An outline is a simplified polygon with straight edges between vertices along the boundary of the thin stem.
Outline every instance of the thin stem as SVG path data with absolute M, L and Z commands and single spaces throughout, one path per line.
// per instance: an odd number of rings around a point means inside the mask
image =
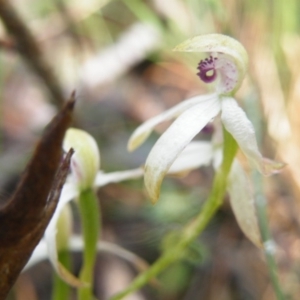
M 99 238 L 100 226 L 100 213 L 98 201 L 97 197 L 92 189 L 88 189 L 80 193 L 79 200 L 79 210 L 82 224 L 83 232 L 84 243 L 83 262 L 83 266 L 80 273 L 80 281 L 85 282 L 89 285 L 78 289 L 78 300 L 90 300 L 94 298 L 92 293 L 93 287 L 93 283 L 94 267 L 97 251 L 97 243 Z
M 256 196 L 255 198 L 258 218 L 265 252 L 268 269 L 271 281 L 277 300 L 284 300 L 285 298 L 281 288 L 278 276 L 278 270 L 274 256 L 275 246 L 274 242 L 271 235 L 270 230 L 268 223 L 266 200 L 263 193 L 263 183 L 262 176 L 258 172 L 254 172 L 253 179 L 254 177 L 254 184 L 256 191 Z
M 179 242 L 166 250 L 162 255 L 149 269 L 137 276 L 135 280 L 122 292 L 112 297 L 111 300 L 119 300 L 133 292 L 138 290 L 153 278 L 159 274 L 170 265 L 180 259 L 184 251 L 202 232 L 217 210 L 222 204 L 224 195 L 226 191 L 228 173 L 229 173 L 237 148 L 237 144 L 230 134 L 224 129 L 224 137 L 223 162 L 215 177 L 211 193 L 207 201 L 198 216 L 190 223 L 186 226 L 181 233 Z
M 262 175 L 255 171 L 254 171 L 252 176 L 253 180 L 253 185 L 255 193 L 255 201 L 256 207 L 260 230 L 265 252 L 267 265 L 270 278 L 274 291 L 278 300 L 283 300 L 284 296 L 279 281 L 278 274 L 278 270 L 274 256 L 274 251 L 275 246 L 271 235 L 268 223 L 267 210 L 267 202 L 264 195 L 263 180 Z M 256 93 L 249 96 L 246 103 L 247 110 L 251 120 L 255 128 L 257 135 L 257 140 L 259 145 L 262 144 L 263 136 L 262 117 L 259 105 L 257 101 L 257 97 Z
M 54 285 L 52 299 L 55 300 L 62 300 L 69 299 L 70 295 L 70 286 L 66 283 L 55 273 L 54 274 Z M 70 269 L 71 265 L 71 259 L 69 251 L 64 250 L 66 251 L 60 251 L 58 254 L 58 260 L 68 269 Z

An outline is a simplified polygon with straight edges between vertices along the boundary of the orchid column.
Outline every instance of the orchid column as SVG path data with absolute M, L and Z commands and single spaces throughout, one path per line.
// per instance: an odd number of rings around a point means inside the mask
M 92 293 L 94 273 L 94 267 L 97 250 L 97 243 L 99 238 L 100 226 L 100 212 L 97 198 L 94 189 L 94 184 L 96 176 L 100 166 L 100 156 L 97 144 L 91 136 L 82 130 L 74 129 L 68 129 L 64 142 L 64 149 L 74 148 L 75 152 L 71 162 L 72 175 L 79 191 L 78 202 L 83 234 L 84 243 L 83 260 L 83 265 L 80 274 L 80 279 L 83 284 L 83 286 L 78 289 L 78 300 L 88 300 L 94 298 Z

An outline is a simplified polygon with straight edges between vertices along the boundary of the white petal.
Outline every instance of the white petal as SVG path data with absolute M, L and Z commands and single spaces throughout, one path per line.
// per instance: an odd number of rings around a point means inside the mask
M 227 131 L 232 134 L 241 149 L 250 161 L 262 174 L 266 175 L 270 175 L 279 172 L 284 166 L 284 164 L 267 159 L 263 158 L 259 151 L 256 139 L 254 128 L 252 124 L 247 117 L 244 111 L 238 106 L 237 102 L 233 98 L 229 97 L 222 97 L 222 116 L 221 114 L 222 121 Z
M 76 197 L 77 193 L 76 189 L 74 185 L 70 183 L 66 183 L 63 188 L 57 207 L 53 216 L 45 232 L 45 236 L 48 235 L 48 240 L 44 237 L 39 243 L 32 254 L 30 259 L 24 268 L 23 271 L 38 263 L 42 260 L 48 258 L 48 251 L 49 245 L 53 245 L 54 249 L 56 249 L 56 224 L 63 206 L 69 201 Z M 57 253 L 56 250 L 54 255 L 57 261 Z M 51 241 L 49 240 L 51 235 Z
M 206 102 L 216 98 L 216 94 L 210 94 L 208 95 L 204 95 L 198 96 L 185 100 L 177 105 L 159 115 L 156 116 L 150 119 L 145 122 L 134 131 L 129 140 L 128 145 L 128 151 L 132 151 L 139 147 L 148 137 L 151 133 L 154 127 L 160 123 L 173 119 L 180 115 L 184 111 L 197 104 L 202 102 Z
M 147 262 L 135 254 L 115 244 L 103 241 L 99 241 L 97 244 L 97 250 L 114 254 L 122 258 L 131 263 L 135 266 L 138 271 L 142 272 L 148 268 Z M 46 239 L 42 239 L 34 251 L 32 256 L 27 264 L 23 270 L 24 271 L 28 269 L 34 265 L 47 258 L 48 258 Z M 83 251 L 84 247 L 84 242 L 81 236 L 74 235 L 70 237 L 69 246 L 69 251 Z
M 36 247 L 33 252 L 29 260 L 25 266 L 22 271 L 25 271 L 41 261 L 47 258 L 48 258 L 47 245 L 45 239 L 42 239 Z
M 196 141 L 190 143 L 180 154 L 173 163 L 168 171 L 168 174 L 174 174 L 192 170 L 209 164 L 211 162 L 213 155 L 213 148 L 210 142 Z
M 220 112 L 220 103 L 218 98 L 214 97 L 207 101 L 195 105 L 184 112 L 178 117 L 162 136 L 161 136 L 152 149 L 147 159 L 145 166 L 145 185 L 152 202 L 155 203 L 159 197 L 161 183 L 165 175 L 174 161 L 187 145 L 204 126 Z
M 256 246 L 261 247 L 262 245 L 260 233 L 253 195 L 251 188 L 250 183 L 245 173 L 239 163 L 235 160 L 232 167 L 229 177 L 228 186 L 228 190 L 230 197 L 230 203 L 237 221 L 241 229 L 244 233 Z
M 49 259 L 53 267 L 59 276 L 65 281 L 69 284 L 75 287 L 79 287 L 85 285 L 81 281 L 68 271 L 58 260 L 57 248 L 56 241 L 56 237 L 57 229 L 56 227 L 58 219 L 62 210 L 67 203 L 78 196 L 78 191 L 76 187 L 73 183 L 69 182 L 69 183 L 65 184 L 62 191 L 59 202 L 57 206 L 56 210 L 46 230 L 44 237 L 47 244 L 47 247 Z
M 116 172 L 107 173 L 101 172 L 101 171 L 97 173 L 96 178 L 94 185 L 94 186 L 99 187 L 104 186 L 110 183 L 113 183 L 131 179 L 134 179 L 142 177 L 144 173 L 144 171 L 141 167 L 136 169 Z

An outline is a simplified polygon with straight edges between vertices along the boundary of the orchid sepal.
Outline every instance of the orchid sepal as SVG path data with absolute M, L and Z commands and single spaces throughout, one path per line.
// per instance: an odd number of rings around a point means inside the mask
M 258 148 L 254 127 L 247 117 L 245 113 L 239 106 L 234 98 L 230 97 L 222 97 L 222 112 L 221 116 L 222 122 L 227 131 L 230 132 L 237 142 L 239 146 L 242 151 L 246 156 L 251 164 L 261 173 L 266 176 L 278 173 L 286 165 L 283 163 L 274 161 L 263 157 Z
M 145 164 L 145 173 L 144 177 L 146 190 L 153 204 L 157 202 L 160 192 L 160 187 L 164 177 L 175 160 L 196 135 L 210 121 L 220 112 L 220 104 L 218 98 L 210 99 L 210 101 L 199 103 L 183 112 L 172 124 L 156 143 L 149 154 Z
M 247 238 L 254 243 L 257 247 L 262 248 L 262 241 L 259 227 L 258 218 L 256 212 L 255 203 L 253 193 L 249 180 L 241 166 L 236 159 L 234 160 L 231 169 L 228 180 L 228 184 L 227 188 L 230 198 L 231 207 L 233 211 L 238 224 L 241 229 Z
M 148 120 L 138 127 L 136 129 L 132 134 L 128 142 L 127 147 L 129 151 L 133 151 L 141 145 L 149 136 L 153 130 L 155 126 L 161 123 L 177 118 L 181 113 L 197 104 L 213 100 L 218 96 L 216 93 L 210 93 L 212 94 L 196 96 L 188 99 L 180 103 L 158 115 Z

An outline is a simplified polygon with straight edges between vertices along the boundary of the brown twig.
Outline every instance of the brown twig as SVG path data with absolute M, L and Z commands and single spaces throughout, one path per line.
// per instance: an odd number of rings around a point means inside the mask
M 58 107 L 61 107 L 64 101 L 63 89 L 61 88 L 60 84 L 57 79 L 54 75 L 52 70 L 43 59 L 43 56 L 37 42 L 29 29 L 26 24 L 21 18 L 18 14 L 14 7 L 6 0 L 0 0 L 0 17 L 8 32 L 14 37 L 16 45 L 17 50 L 27 63 L 34 71 L 44 82 L 50 93 L 52 97 L 52 103 Z
M 59 199 L 60 193 L 68 173 L 72 150 L 68 153 L 62 163 L 62 144 L 65 132 L 71 123 L 74 104 L 74 93 L 70 100 L 48 126 L 34 152 L 33 157 L 27 167 L 15 192 L 4 207 L 0 208 L 0 300 L 4 300 L 19 274 L 27 262 L 31 254 L 41 238 L 56 208 Z

